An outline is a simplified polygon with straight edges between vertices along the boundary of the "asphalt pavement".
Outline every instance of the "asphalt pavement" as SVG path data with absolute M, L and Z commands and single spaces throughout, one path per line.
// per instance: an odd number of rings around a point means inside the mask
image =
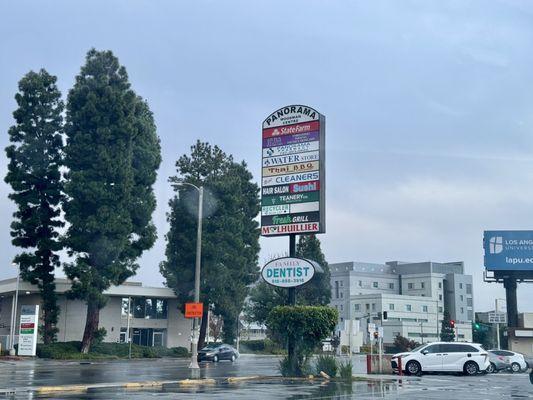
M 311 399 L 346 398 L 369 399 L 373 398 L 438 399 L 490 399 L 533 398 L 533 386 L 530 382 L 528 374 L 508 374 L 480 375 L 472 377 L 449 375 L 425 375 L 421 377 L 404 377 L 401 381 L 398 376 L 371 377 L 367 380 L 346 384 L 320 381 L 288 383 L 280 380 L 256 381 L 229 383 L 223 378 L 256 375 L 277 376 L 279 357 L 267 356 L 242 355 L 235 363 L 226 362 L 201 364 L 201 378 L 215 378 L 216 384 L 190 387 L 174 384 L 139 390 L 113 388 L 91 389 L 86 393 L 52 393 L 48 395 L 37 395 L 27 390 L 43 386 L 131 382 L 177 380 L 191 377 L 187 359 L 165 359 L 97 362 L 86 363 L 63 361 L 30 360 L 17 362 L 0 362 L 0 389 L 13 394 L 4 394 L 6 398 L 21 399 L 32 398 L 75 399 L 126 399 L 131 400 L 151 398 L 164 399 L 178 398 L 191 399 Z

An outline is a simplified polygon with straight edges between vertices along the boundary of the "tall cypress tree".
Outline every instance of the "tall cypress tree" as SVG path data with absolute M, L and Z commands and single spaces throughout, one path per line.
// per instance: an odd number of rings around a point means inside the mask
M 14 96 L 19 107 L 13 114 L 17 124 L 9 129 L 9 139 L 12 144 L 5 149 L 9 159 L 8 170 L 5 180 L 14 190 L 9 196 L 16 204 L 18 209 L 14 214 L 14 220 L 11 225 L 12 244 L 27 250 L 16 256 L 14 262 L 19 263 L 22 279 L 38 285 L 42 296 L 44 317 L 43 342 L 49 343 L 55 340 L 57 330 L 56 326 L 59 310 L 55 293 L 54 268 L 60 265 L 58 252 L 61 248 L 58 238 L 58 229 L 64 225 L 59 218 L 62 198 L 61 168 L 63 142 L 62 138 L 63 126 L 62 112 L 64 108 L 60 92 L 56 85 L 57 78 L 43 69 L 38 72 L 29 72 L 19 81 L 19 92 Z
M 440 339 L 444 342 L 450 342 L 455 341 L 455 331 L 451 324 L 451 320 L 450 318 L 449 311 L 445 308 L 444 310 L 442 323 L 441 326 Z
M 223 335 L 226 342 L 232 342 L 236 336 L 237 319 L 248 293 L 248 286 L 257 279 L 257 261 L 259 249 L 259 233 L 258 224 L 254 219 L 260 210 L 257 185 L 251 181 L 252 176 L 244 162 L 238 163 L 218 147 L 198 141 L 191 149 L 191 155 L 182 155 L 176 163 L 178 176 L 170 178 L 172 183 L 177 183 L 181 180 L 197 185 L 203 185 L 206 189 L 204 200 L 204 216 L 202 240 L 201 290 L 200 299 L 205 304 L 200 334 L 199 347 L 203 344 L 207 327 L 207 305 L 213 305 L 213 312 L 224 319 Z M 167 241 L 166 258 L 160 265 L 161 272 L 166 279 L 167 285 L 177 293 L 181 305 L 193 299 L 195 261 L 198 194 L 185 186 L 175 185 L 175 190 L 180 193 L 168 202 L 171 209 L 168 215 L 170 230 L 166 236 Z
M 69 255 L 75 257 L 75 262 L 65 265 L 65 272 L 72 281 L 71 297 L 85 300 L 87 304 L 87 315 L 82 344 L 82 352 L 87 353 L 99 325 L 99 310 L 107 303 L 103 291 L 113 285 L 119 285 L 136 273 L 138 265 L 135 261 L 144 251 L 152 246 L 156 238 L 155 228 L 150 218 L 155 208 L 155 199 L 152 188 L 161 159 L 159 142 L 152 115 L 146 103 L 131 89 L 126 71 L 111 51 L 97 51 L 93 49 L 88 52 L 85 64 L 68 96 L 66 129 L 67 139 L 65 164 L 68 168 L 65 189 L 68 199 L 64 207 L 66 220 L 70 223 L 66 236 Z

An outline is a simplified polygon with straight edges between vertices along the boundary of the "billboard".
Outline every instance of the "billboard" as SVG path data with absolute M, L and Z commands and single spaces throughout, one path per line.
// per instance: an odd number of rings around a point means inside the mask
M 274 286 L 287 288 L 300 286 L 310 281 L 317 272 L 319 273 L 324 271 L 315 262 L 304 259 L 292 257 L 282 257 L 268 262 L 263 268 L 261 272 L 262 278 L 269 284 Z
M 490 271 L 533 271 L 533 231 L 485 231 L 483 240 L 484 256 L 484 264 L 486 269 Z
M 297 105 L 290 105 L 275 111 L 263 121 L 262 129 L 261 230 L 262 236 L 277 236 L 293 234 L 325 233 L 325 117 L 309 106 Z

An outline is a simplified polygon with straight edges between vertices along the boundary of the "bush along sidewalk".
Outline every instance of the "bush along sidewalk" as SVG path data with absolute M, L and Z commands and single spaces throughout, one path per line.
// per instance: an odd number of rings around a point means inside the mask
M 36 353 L 38 358 L 57 359 L 127 359 L 129 355 L 129 345 L 126 343 L 97 343 L 92 346 L 90 352 L 86 354 L 81 353 L 81 342 L 77 341 L 69 342 L 57 342 L 46 345 L 42 344 L 38 344 Z M 143 346 L 132 344 L 131 349 L 131 358 L 150 358 L 173 357 L 188 357 L 189 353 L 187 349 L 182 347 L 168 348 Z

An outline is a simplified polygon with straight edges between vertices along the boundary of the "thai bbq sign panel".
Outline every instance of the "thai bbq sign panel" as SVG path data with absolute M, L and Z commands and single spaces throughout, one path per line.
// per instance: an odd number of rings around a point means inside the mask
M 325 117 L 311 107 L 302 105 L 289 105 L 275 111 L 263 121 L 262 130 L 261 235 L 266 236 L 278 236 L 294 234 L 325 233 Z

